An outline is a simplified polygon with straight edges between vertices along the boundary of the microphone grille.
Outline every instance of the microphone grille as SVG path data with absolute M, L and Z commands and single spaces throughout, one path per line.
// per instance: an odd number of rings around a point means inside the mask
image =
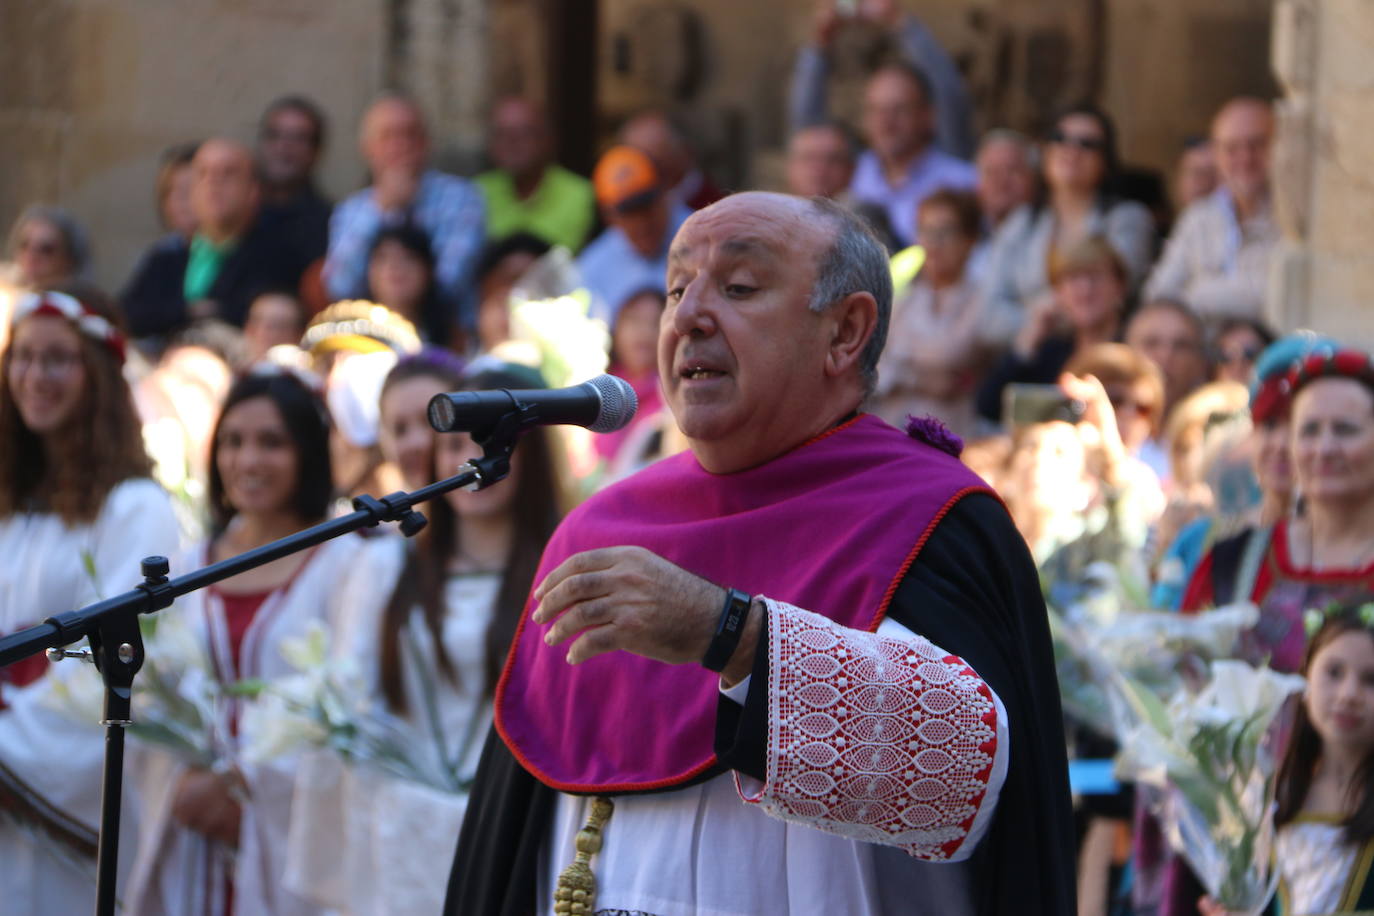
M 598 393 L 601 403 L 600 410 L 595 421 L 587 427 L 592 431 L 600 433 L 616 431 L 626 426 L 635 415 L 638 405 L 637 397 L 631 385 L 621 378 L 606 373 L 586 382 Z

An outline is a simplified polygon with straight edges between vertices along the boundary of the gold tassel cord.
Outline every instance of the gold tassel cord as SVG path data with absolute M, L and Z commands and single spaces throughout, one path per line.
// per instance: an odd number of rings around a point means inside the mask
M 602 829 L 613 813 L 614 803 L 608 798 L 596 796 L 593 800 L 586 824 L 578 833 L 575 842 L 576 854 L 574 860 L 560 874 L 555 888 L 553 912 L 559 916 L 589 916 L 594 912 L 596 892 L 596 878 L 591 866 L 591 858 L 602 849 Z

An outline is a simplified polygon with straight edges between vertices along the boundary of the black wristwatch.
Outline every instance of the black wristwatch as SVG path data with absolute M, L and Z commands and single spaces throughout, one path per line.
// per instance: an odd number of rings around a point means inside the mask
M 753 599 L 747 594 L 737 589 L 727 588 L 724 605 L 713 637 L 701 662 L 702 666 L 714 672 L 720 673 L 729 662 L 739 644 Z

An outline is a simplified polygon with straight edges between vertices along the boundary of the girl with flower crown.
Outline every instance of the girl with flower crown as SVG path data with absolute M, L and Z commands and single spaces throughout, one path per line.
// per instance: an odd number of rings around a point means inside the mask
M 0 356 L 0 635 L 127 590 L 140 581 L 139 562 L 146 555 L 174 553 L 179 540 L 169 496 L 153 481 L 130 391 L 123 377 L 124 339 L 109 314 L 96 305 L 56 291 L 20 296 L 13 314 L 9 343 Z M 0 818 L 0 878 L 6 914 L 89 912 L 95 906 L 94 847 L 98 823 L 103 734 L 96 717 L 80 720 L 57 702 L 68 684 L 84 685 L 99 681 L 96 672 L 73 661 L 49 670 L 42 654 L 0 669 L 0 810 L 17 814 L 25 827 Z M 125 835 L 132 837 L 135 817 L 125 817 Z
M 1279 873 L 1278 916 L 1307 916 L 1374 911 L 1374 634 L 1374 602 L 1355 605 L 1333 605 L 1325 611 L 1309 610 L 1305 616 L 1305 629 L 1311 632 L 1301 671 L 1309 682 L 1296 711 L 1292 730 L 1277 780 L 1276 836 L 1274 857 Z M 1222 916 L 1226 912 L 1204 897 L 1198 907 L 1205 916 Z
M 193 765 L 153 746 L 142 746 L 129 768 L 138 785 L 143 818 L 135 865 L 122 897 L 129 912 L 153 916 L 306 916 L 321 910 L 284 890 L 282 882 L 294 772 L 290 758 L 248 764 L 239 751 L 254 741 L 241 701 L 222 691 L 215 699 L 214 766 Z M 309 380 L 277 366 L 265 365 L 236 381 L 228 394 L 212 436 L 208 487 L 213 535 L 172 566 L 176 574 L 239 555 L 324 520 L 331 496 L 328 414 Z M 181 598 L 165 612 L 188 624 L 208 665 L 203 678 L 226 687 L 245 680 L 278 678 L 296 673 L 281 651 L 285 641 L 303 637 L 331 614 L 331 597 L 362 546 L 362 538 L 349 534 L 263 565 Z

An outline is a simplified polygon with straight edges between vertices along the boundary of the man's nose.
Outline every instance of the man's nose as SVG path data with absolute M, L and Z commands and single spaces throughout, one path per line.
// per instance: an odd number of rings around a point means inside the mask
M 715 330 L 713 307 L 710 301 L 708 284 L 700 280 L 695 280 L 685 287 L 673 313 L 674 329 L 680 334 L 684 335 L 693 333 L 708 334 Z

